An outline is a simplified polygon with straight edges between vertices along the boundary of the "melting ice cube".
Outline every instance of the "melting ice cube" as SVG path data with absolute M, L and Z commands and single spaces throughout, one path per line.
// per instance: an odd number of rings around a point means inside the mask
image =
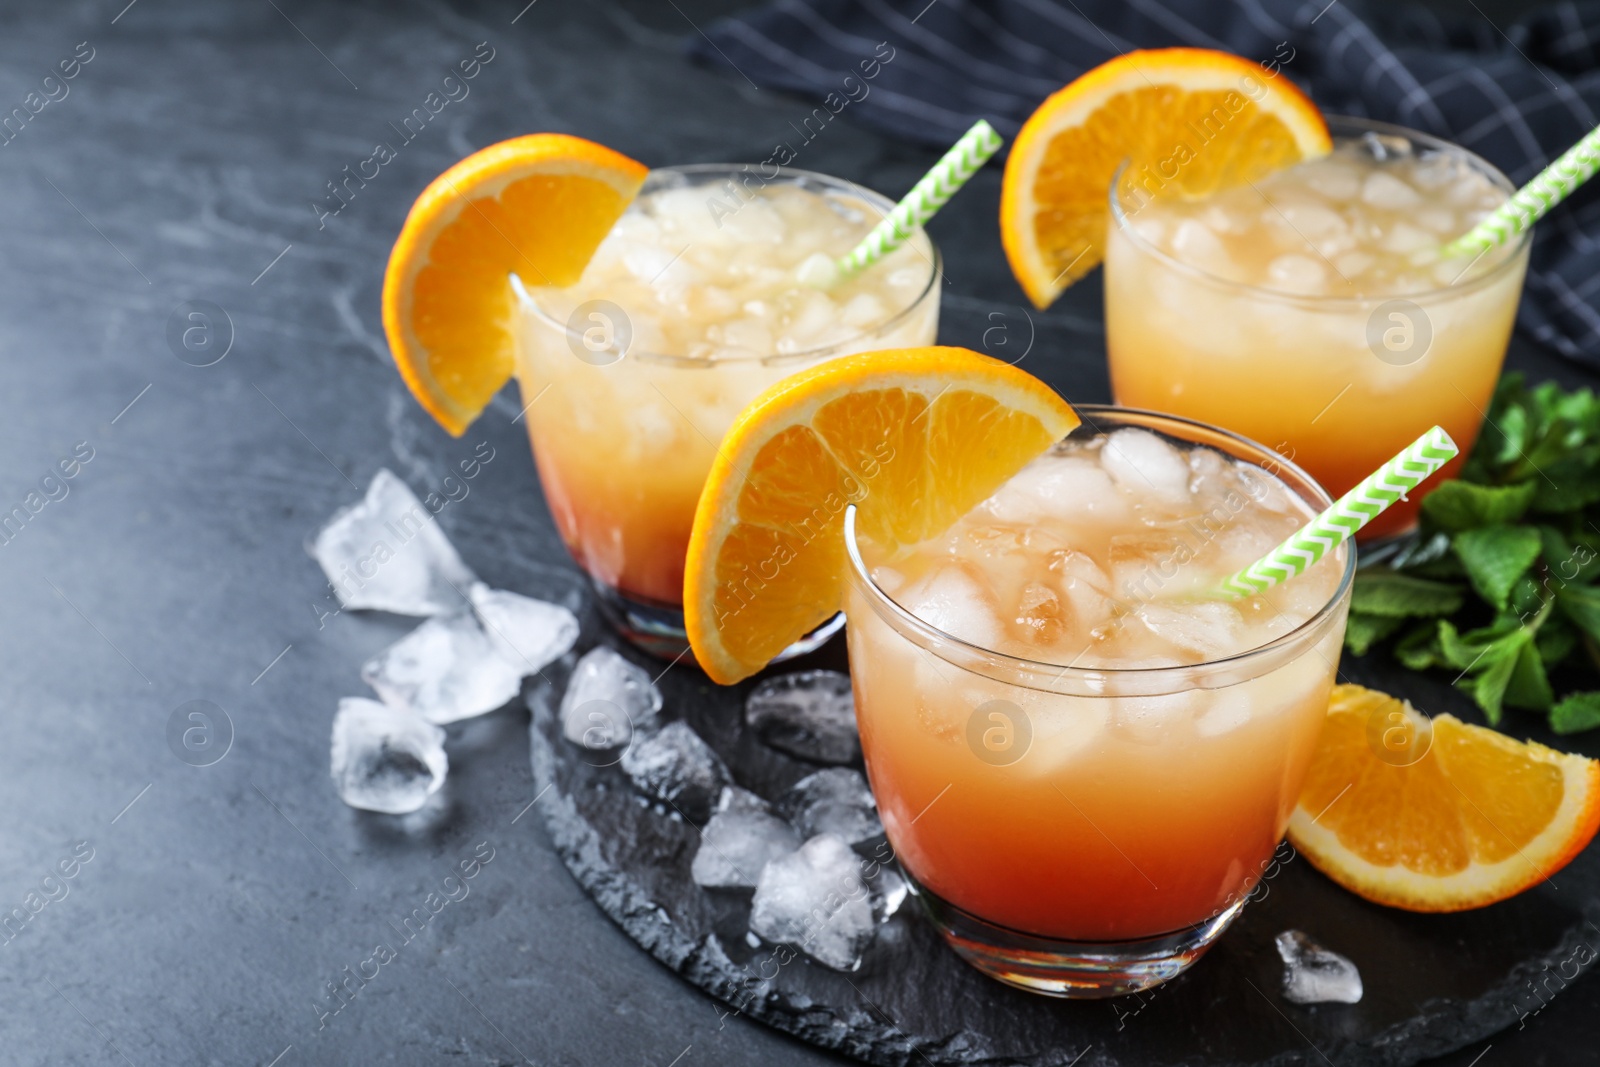
M 405 483 L 387 469 L 380 469 L 362 500 L 337 512 L 313 539 L 310 549 L 345 608 L 382 610 L 409 615 L 431 615 L 463 607 L 462 593 L 475 579 L 435 520 Z
M 711 888 L 755 888 L 762 870 L 769 861 L 792 853 L 801 846 L 801 838 L 787 823 L 774 815 L 760 798 L 736 787 L 730 787 L 724 791 L 717 811 L 704 828 L 700 845 L 692 863 L 692 876 L 699 886 Z
M 860 860 L 845 842 L 834 835 L 820 835 L 806 842 L 798 851 L 771 861 L 762 869 L 753 899 L 749 929 L 769 941 L 794 944 L 820 962 L 838 971 L 855 971 L 874 934 L 874 919 L 868 893 L 860 875 Z
M 469 592 L 473 608 L 498 653 L 525 676 L 532 675 L 567 652 L 578 638 L 579 624 L 572 612 L 563 607 L 503 590 L 494 590 L 479 582 Z
M 1356 965 L 1346 958 L 1322 947 L 1300 931 L 1288 930 L 1277 935 L 1275 941 L 1278 952 L 1284 964 L 1283 990 L 1285 998 L 1296 1004 L 1311 1004 L 1332 1002 L 1353 1004 L 1361 1000 L 1363 993 L 1362 981 Z
M 584 655 L 575 667 L 560 706 L 564 735 L 571 742 L 593 749 L 604 749 L 628 745 L 636 730 L 652 728 L 662 704 L 662 697 L 647 673 L 609 647 L 599 646 Z
M 883 833 L 872 793 L 863 775 L 857 770 L 846 768 L 829 768 L 803 778 L 775 802 L 777 809 L 806 837 L 824 834 L 834 835 L 852 845 L 873 839 Z
M 746 701 L 746 720 L 766 744 L 802 758 L 822 763 L 845 764 L 854 762 L 861 754 L 849 676 L 838 671 L 815 670 L 788 674 L 766 680 L 757 686 Z
M 641 793 L 670 805 L 687 819 L 697 824 L 706 821 L 728 780 L 728 774 L 720 758 L 686 723 L 679 721 L 670 724 L 633 743 L 621 756 L 621 765 Z
M 1115 431 L 1107 437 L 1101 451 L 1101 462 L 1107 472 L 1123 491 L 1137 497 L 1150 494 L 1172 502 L 1188 501 L 1190 472 L 1186 458 L 1179 450 L 1153 433 L 1139 428 L 1124 428 Z
M 443 746 L 445 732 L 410 712 L 364 698 L 342 698 L 333 724 L 330 770 L 341 799 L 352 807 L 398 815 L 418 810 L 443 783 L 449 766 Z
M 521 673 L 501 656 L 472 613 L 463 611 L 429 618 L 409 634 L 363 665 L 361 676 L 388 705 L 416 713 L 432 723 L 448 723 L 483 714 L 505 705 L 519 693 Z

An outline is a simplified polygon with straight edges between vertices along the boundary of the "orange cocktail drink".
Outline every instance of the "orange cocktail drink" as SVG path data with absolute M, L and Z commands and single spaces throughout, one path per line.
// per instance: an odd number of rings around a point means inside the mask
M 1342 494 L 1431 425 L 1442 425 L 1467 455 L 1489 407 L 1515 318 L 1529 252 L 1526 235 L 1471 261 L 1443 258 L 1439 251 L 1505 199 L 1513 188 L 1504 175 L 1468 151 L 1423 134 L 1362 120 L 1330 119 L 1334 152 L 1199 200 L 1156 196 L 1135 177 L 1114 188 L 1105 262 L 1105 304 L 1112 385 L 1118 404 L 1172 412 L 1229 428 L 1270 446 L 1304 467 L 1332 493 Z M 1415 524 L 1420 493 L 1392 508 L 1362 532 L 1363 540 L 1404 532 Z
M 1083 428 L 1029 466 L 942 535 L 893 553 L 850 540 L 853 565 L 845 606 L 862 747 L 889 841 L 947 940 L 980 969 L 1013 984 L 1062 995 L 1106 995 L 1149 986 L 1186 968 L 1232 920 L 1281 839 L 1323 723 L 1340 650 L 1354 563 L 1343 548 L 1294 581 L 1235 603 L 1210 595 L 1216 582 L 1266 553 L 1330 502 L 1313 481 L 1260 446 L 1204 425 L 1152 414 L 1086 407 Z
M 824 292 L 800 283 L 796 269 L 810 256 L 848 253 L 891 208 L 892 202 L 848 182 L 800 171 L 707 165 L 656 169 L 573 287 L 523 288 L 516 363 L 536 464 L 554 519 L 570 552 L 592 579 L 609 614 L 625 634 L 649 650 L 673 657 L 684 650 L 681 607 L 685 555 L 696 503 L 723 434 L 746 403 L 785 376 L 825 360 L 870 349 L 932 343 L 939 307 L 937 252 L 922 232 L 864 272 Z

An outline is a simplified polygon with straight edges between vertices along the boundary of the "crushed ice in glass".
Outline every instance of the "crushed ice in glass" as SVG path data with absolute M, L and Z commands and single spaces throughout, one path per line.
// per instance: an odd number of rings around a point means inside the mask
M 1339 1003 L 1355 1004 L 1361 1000 L 1363 993 L 1362 981 L 1357 967 L 1348 959 L 1321 946 L 1298 930 L 1287 930 L 1276 936 L 1275 943 L 1284 965 L 1283 991 L 1285 998 L 1296 1004 Z
M 787 823 L 773 814 L 761 798 L 736 786 L 724 790 L 716 812 L 704 828 L 700 844 L 692 862 L 691 872 L 696 884 L 708 888 L 755 888 L 762 870 L 769 861 L 794 852 L 801 846 L 801 838 Z
M 443 746 L 445 732 L 412 713 L 365 698 L 342 698 L 332 728 L 330 772 L 342 800 L 352 807 L 391 814 L 403 814 L 419 810 L 444 781 L 449 766 Z
M 381 610 L 416 616 L 432 615 L 464 607 L 462 593 L 476 580 L 427 509 L 405 483 L 388 469 L 379 469 L 362 500 L 338 511 L 315 535 L 309 547 L 344 608 Z
M 821 763 L 850 764 L 861 756 L 849 675 L 837 671 L 813 670 L 779 676 L 762 682 L 750 693 L 745 710 L 746 721 L 766 744 L 803 759 Z
M 811 838 L 797 851 L 768 862 L 761 872 L 753 900 L 748 928 L 769 942 L 793 944 L 828 967 L 845 972 L 856 970 L 874 935 L 875 924 L 868 892 L 860 873 L 860 860 L 845 841 L 828 833 Z

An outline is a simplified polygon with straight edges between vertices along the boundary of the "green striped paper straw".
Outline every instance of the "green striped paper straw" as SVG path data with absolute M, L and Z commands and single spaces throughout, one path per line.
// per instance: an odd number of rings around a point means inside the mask
M 1309 569 L 1457 455 L 1460 449 L 1442 428 L 1436 425 L 1256 563 L 1250 564 L 1221 583 L 1220 594 L 1235 599 L 1258 594 Z
M 942 207 L 1003 145 L 1002 137 L 985 121 L 979 119 L 866 237 L 855 249 L 837 261 L 838 280 L 842 280 L 872 265 L 902 245 Z
M 1536 222 L 1600 169 L 1600 127 L 1597 127 L 1465 234 L 1446 245 L 1443 251 L 1446 256 L 1463 257 L 1478 255 L 1500 245 L 1530 229 Z

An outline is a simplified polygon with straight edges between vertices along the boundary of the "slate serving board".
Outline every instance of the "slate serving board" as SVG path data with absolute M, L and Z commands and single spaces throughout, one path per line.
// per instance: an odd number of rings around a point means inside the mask
M 978 974 L 947 949 L 912 901 L 882 927 L 859 972 L 847 974 L 746 941 L 749 895 L 703 891 L 689 877 L 700 834 L 694 826 L 639 798 L 622 772 L 563 740 L 556 712 L 567 665 L 551 667 L 529 690 L 531 759 L 538 807 L 565 864 L 603 911 L 657 959 L 724 1003 L 719 1012 L 748 1016 L 820 1046 L 875 1064 L 1014 1064 L 1032 1067 L 1310 1067 L 1401 1067 L 1447 1053 L 1532 1018 L 1600 955 L 1600 851 L 1591 848 L 1549 882 L 1499 906 L 1455 915 L 1421 916 L 1372 905 L 1340 889 L 1285 844 L 1263 890 L 1212 950 L 1189 973 L 1146 993 L 1100 1001 L 1062 1001 L 1013 990 Z M 696 670 L 676 666 L 661 678 L 667 720 L 683 718 L 724 758 L 738 784 L 770 798 L 818 767 L 769 748 L 743 727 L 742 704 L 753 681 L 727 691 L 715 686 Z M 1357 1005 L 1297 1006 L 1280 996 L 1282 970 L 1272 938 L 1294 927 L 1358 963 L 1366 989 Z M 1428 679 L 1398 678 L 1382 663 L 1346 662 L 1344 678 L 1399 690 L 1396 680 L 1424 688 L 1437 711 L 1455 695 Z M 819 666 L 847 669 L 842 640 L 768 674 Z M 621 648 L 648 669 L 652 661 Z

